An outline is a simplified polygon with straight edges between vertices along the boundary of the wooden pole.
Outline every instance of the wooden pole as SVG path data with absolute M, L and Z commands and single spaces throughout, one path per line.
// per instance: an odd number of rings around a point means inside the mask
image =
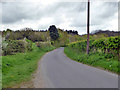
M 90 0 L 88 0 L 88 8 L 87 21 L 87 50 L 86 51 L 88 55 L 89 53 L 89 28 L 90 24 L 89 26 L 90 22 Z

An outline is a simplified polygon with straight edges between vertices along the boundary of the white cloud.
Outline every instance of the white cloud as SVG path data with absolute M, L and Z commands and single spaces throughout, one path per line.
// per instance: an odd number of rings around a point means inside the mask
M 79 34 L 85 34 L 86 32 L 86 23 L 87 17 L 86 8 L 87 3 L 85 2 L 63 2 L 54 0 L 50 1 L 46 0 L 34 0 L 34 2 L 25 0 L 23 0 L 27 2 L 20 2 L 17 0 L 15 1 L 17 2 L 10 2 L 6 1 L 6 3 L 2 3 L 2 9 L 3 25 L 0 26 L 2 26 L 1 29 L 2 30 L 9 28 L 15 30 L 17 30 L 25 27 L 29 27 L 35 29 L 35 30 L 40 29 L 44 29 L 44 30 L 48 29 L 49 26 L 53 24 L 60 28 L 65 29 L 72 30 L 70 29 L 78 30 Z M 118 30 L 118 7 L 117 2 L 110 2 L 94 1 L 92 0 L 90 10 L 91 10 L 90 14 L 91 18 L 90 17 L 91 21 L 90 31 L 98 29 L 105 29 L 114 30 Z M 80 0 L 83 1 L 85 0 Z

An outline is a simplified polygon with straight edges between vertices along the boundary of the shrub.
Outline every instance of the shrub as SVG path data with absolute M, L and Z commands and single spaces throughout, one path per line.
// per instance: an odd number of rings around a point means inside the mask
M 2 55 L 9 55 L 14 54 L 20 52 L 18 53 L 29 51 L 33 50 L 32 49 L 32 44 L 29 42 L 27 42 L 23 40 L 7 40 L 9 41 L 4 41 L 2 47 Z
M 117 55 L 120 51 L 119 52 L 120 44 L 120 38 L 118 37 L 111 37 L 107 38 L 102 38 L 95 40 L 90 40 L 89 43 L 90 51 L 93 52 L 93 51 L 98 52 L 102 52 L 108 54 L 112 55 L 110 54 Z M 67 45 L 67 46 L 72 48 L 73 49 L 84 52 L 86 51 L 87 41 L 86 40 L 82 40 L 84 41 L 74 42 L 72 43 Z M 112 56 L 111 56 L 109 57 L 114 57 Z
M 51 46 L 51 43 L 49 42 L 36 42 L 36 45 L 41 48 L 43 48 Z
M 52 43 L 50 42 L 36 42 L 36 46 L 40 48 L 44 51 L 50 51 L 56 48 L 50 44 Z

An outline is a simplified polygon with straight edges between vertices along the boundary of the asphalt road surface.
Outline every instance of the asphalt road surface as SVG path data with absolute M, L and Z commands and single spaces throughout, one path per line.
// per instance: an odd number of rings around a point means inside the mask
M 42 76 L 44 81 L 44 84 L 45 88 L 118 88 L 118 75 L 102 70 L 79 63 L 68 58 L 64 53 L 64 48 L 58 48 L 44 55 L 41 61 L 41 66 L 40 64 Z

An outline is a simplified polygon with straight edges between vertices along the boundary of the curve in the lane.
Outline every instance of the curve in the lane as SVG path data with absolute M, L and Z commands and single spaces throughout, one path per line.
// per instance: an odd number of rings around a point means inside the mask
M 41 61 L 41 66 L 43 79 L 45 83 L 44 83 L 46 88 L 118 88 L 118 76 L 109 72 L 92 67 L 76 62 L 68 58 L 64 53 L 64 48 L 59 48 L 50 52 L 43 56 L 42 60 Z

